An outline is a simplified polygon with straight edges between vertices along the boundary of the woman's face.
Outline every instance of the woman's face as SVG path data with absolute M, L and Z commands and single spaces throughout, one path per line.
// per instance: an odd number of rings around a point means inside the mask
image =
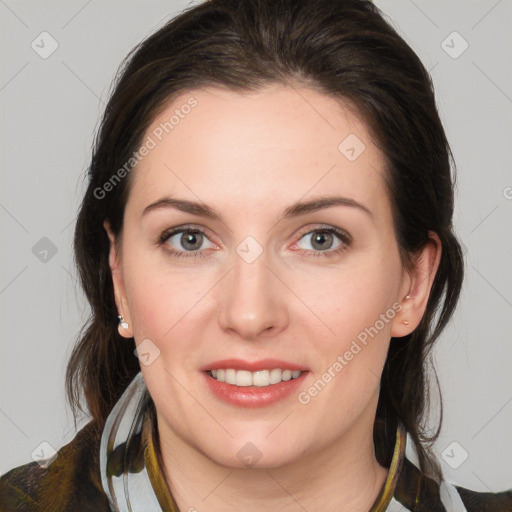
M 112 248 L 111 259 L 118 309 L 130 326 L 120 331 L 127 337 L 133 335 L 137 343 L 143 376 L 157 409 L 161 443 L 183 443 L 217 463 L 229 466 L 278 466 L 315 453 L 362 431 L 367 437 L 373 424 L 381 374 L 391 337 L 407 334 L 415 325 L 404 326 L 401 302 L 410 291 L 411 279 L 402 266 L 394 233 L 390 201 L 385 184 L 384 158 L 357 117 L 335 100 L 310 89 L 272 86 L 250 95 L 217 89 L 194 90 L 175 99 L 154 121 L 143 138 L 147 149 L 133 172 L 119 254 Z

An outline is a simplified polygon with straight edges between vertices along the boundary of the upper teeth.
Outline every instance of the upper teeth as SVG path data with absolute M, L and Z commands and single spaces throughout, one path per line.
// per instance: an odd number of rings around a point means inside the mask
M 291 379 L 299 377 L 302 372 L 299 370 L 294 371 L 290 370 L 275 369 L 252 372 L 244 370 L 226 369 L 210 370 L 212 377 L 219 381 L 238 386 L 252 386 L 263 387 L 276 384 L 282 381 L 287 381 Z

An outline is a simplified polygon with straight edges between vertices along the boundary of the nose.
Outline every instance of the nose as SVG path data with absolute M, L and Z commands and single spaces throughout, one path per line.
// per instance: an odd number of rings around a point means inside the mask
M 286 290 L 282 283 L 275 275 L 275 270 L 269 269 L 269 260 L 265 251 L 255 260 L 249 263 L 236 253 L 233 268 L 223 281 L 219 300 L 220 304 L 219 319 L 220 326 L 223 330 L 228 331 L 247 341 L 254 341 L 264 336 L 274 335 L 285 329 L 288 323 L 288 312 L 286 306 Z

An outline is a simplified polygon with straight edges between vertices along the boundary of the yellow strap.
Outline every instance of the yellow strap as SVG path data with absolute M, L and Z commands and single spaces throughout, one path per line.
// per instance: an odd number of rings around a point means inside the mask
M 144 453 L 146 466 L 150 480 L 156 496 L 163 512 L 180 512 L 178 507 L 174 500 L 160 469 L 154 444 L 152 433 L 153 429 L 149 415 L 145 416 L 142 431 L 142 438 L 145 448 Z

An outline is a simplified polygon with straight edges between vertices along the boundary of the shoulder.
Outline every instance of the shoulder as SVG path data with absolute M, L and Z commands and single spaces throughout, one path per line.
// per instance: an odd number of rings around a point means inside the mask
M 77 433 L 74 439 L 59 450 L 55 459 L 46 467 L 41 466 L 36 461 L 14 468 L 0 478 L 0 512 L 20 511 L 29 512 L 41 511 L 50 512 L 59 512 L 70 510 L 78 512 L 94 512 L 109 511 L 108 499 L 103 491 L 99 469 L 99 446 L 101 438 L 101 428 L 95 421 L 91 421 Z
M 466 508 L 467 512 L 512 512 L 512 489 L 505 491 L 496 493 L 484 492 L 478 492 L 455 486 L 455 487 L 461 498 Z
M 465 512 L 512 512 L 512 489 L 496 493 L 479 492 L 460 487 L 444 481 L 440 484 L 421 473 L 417 467 L 406 458 L 404 458 L 394 497 L 406 510 L 412 510 L 434 512 L 456 511 Z

